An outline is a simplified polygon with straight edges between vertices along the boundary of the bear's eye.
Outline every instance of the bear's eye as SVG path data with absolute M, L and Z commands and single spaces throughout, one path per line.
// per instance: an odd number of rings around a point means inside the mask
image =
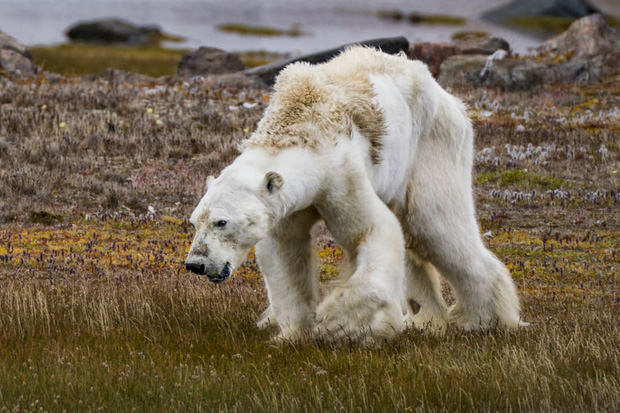
M 215 222 L 215 227 L 222 228 L 226 226 L 227 225 L 227 221 L 223 220 L 220 220 Z

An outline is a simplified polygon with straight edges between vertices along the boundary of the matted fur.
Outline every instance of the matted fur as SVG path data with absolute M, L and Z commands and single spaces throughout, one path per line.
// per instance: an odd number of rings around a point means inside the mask
M 271 103 L 253 135 L 242 145 L 246 147 L 258 147 L 278 150 L 297 145 L 305 147 L 315 148 L 324 144 L 334 144 L 334 138 L 341 134 L 352 135 L 354 127 L 369 140 L 371 157 L 374 163 L 379 163 L 381 159 L 382 138 L 385 134 L 385 120 L 383 110 L 375 103 L 375 92 L 369 76 L 375 73 L 382 73 L 385 69 L 381 61 L 369 59 L 366 66 L 350 64 L 352 59 L 359 63 L 359 54 L 365 49 L 355 48 L 346 51 L 336 58 L 327 63 L 312 66 L 306 63 L 298 63 L 287 66 L 277 78 Z M 369 57 L 376 56 L 372 52 Z

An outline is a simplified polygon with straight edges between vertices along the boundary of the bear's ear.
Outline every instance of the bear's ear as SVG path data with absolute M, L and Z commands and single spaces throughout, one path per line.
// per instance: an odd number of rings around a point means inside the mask
M 275 172 L 269 172 L 265 175 L 264 186 L 270 194 L 277 192 L 282 186 L 284 182 L 282 176 Z
M 213 183 L 215 179 L 212 175 L 209 175 L 206 180 L 205 189 L 205 191 L 208 191 L 209 188 Z

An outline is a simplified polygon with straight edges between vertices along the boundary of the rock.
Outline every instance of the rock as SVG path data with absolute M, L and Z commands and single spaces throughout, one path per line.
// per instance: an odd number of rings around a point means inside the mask
M 543 84 L 575 82 L 582 83 L 593 83 L 600 82 L 606 77 L 620 72 L 620 35 L 607 24 L 601 15 L 594 14 L 573 22 L 567 31 L 550 39 L 539 47 L 535 55 L 524 58 L 509 58 L 509 45 L 501 39 L 488 38 L 484 39 L 466 39 L 462 42 L 454 41 L 459 51 L 455 54 L 449 43 L 411 45 L 410 56 L 429 62 L 432 72 L 437 72 L 435 65 L 439 62 L 439 82 L 445 86 L 456 87 L 471 87 L 486 86 L 509 90 L 531 89 Z M 496 49 L 492 55 L 486 56 L 491 49 Z M 469 54 L 480 51 L 485 53 Z
M 0 64 L 2 69 L 10 73 L 19 75 L 24 74 L 31 74 L 36 71 L 35 66 L 31 60 L 16 52 L 12 50 L 6 49 L 2 49 L 0 52 Z
M 499 88 L 505 90 L 526 90 L 542 85 L 544 80 L 545 66 L 532 60 L 520 60 L 512 58 L 506 58 L 499 60 L 494 60 L 492 66 L 483 72 L 490 56 L 482 55 L 459 55 L 448 58 L 442 65 L 438 82 L 444 86 L 461 88 L 487 86 Z
M 568 62 L 547 67 L 545 74 L 545 83 L 566 83 L 570 82 L 587 83 L 594 83 L 599 81 L 601 76 L 600 72 L 594 69 L 588 61 L 582 60 L 573 60 Z
M 541 45 L 537 50 L 538 59 L 549 64 L 548 82 L 567 82 L 594 83 L 598 82 L 604 77 L 620 71 L 620 35 L 613 29 L 609 27 L 601 15 L 594 14 L 575 21 L 565 32 L 550 39 Z
M 537 54 L 552 53 L 563 55 L 574 53 L 572 58 L 585 59 L 595 56 L 602 55 L 615 51 L 620 51 L 620 36 L 615 30 L 608 26 L 603 17 L 599 14 L 595 14 L 580 19 L 572 23 L 568 30 L 550 39 L 542 44 L 537 50 Z
M 289 64 L 302 61 L 312 63 L 321 63 L 329 60 L 337 55 L 346 48 L 355 45 L 362 45 L 379 49 L 386 53 L 395 54 L 402 52 L 408 53 L 409 43 L 405 37 L 395 37 L 393 38 L 382 38 L 347 44 L 339 47 L 312 54 L 305 55 L 295 58 L 282 60 L 265 65 L 243 71 L 243 74 L 257 79 L 268 85 L 273 84 L 278 73 Z
M 32 74 L 37 72 L 38 68 L 33 64 L 31 54 L 25 46 L 12 37 L 0 30 L 0 69 L 1 69 L 12 74 Z
M 143 44 L 151 42 L 155 37 L 162 36 L 161 29 L 154 25 L 139 26 L 125 20 L 116 18 L 105 19 L 82 22 L 79 22 L 67 29 L 66 34 L 72 41 L 78 41 L 108 43 L 122 43 Z
M 599 11 L 590 3 L 586 0 L 514 0 L 513 2 L 490 11 L 483 14 L 484 18 L 494 21 L 499 22 L 505 21 L 513 18 L 531 16 L 548 16 L 559 17 L 580 18 Z
M 440 72 L 441 64 L 449 57 L 460 54 L 460 50 L 456 44 L 447 42 L 439 43 L 433 43 L 425 42 L 412 44 L 409 47 L 408 58 L 415 60 L 419 60 L 427 64 L 433 76 L 437 78 Z
M 239 72 L 245 69 L 244 65 L 236 55 L 229 53 L 217 48 L 209 47 L 202 47 L 192 52 L 187 53 L 183 55 L 178 65 L 177 74 L 183 76 L 193 76 L 209 74 L 215 74 Z
M 466 36 L 453 42 L 431 43 L 427 42 L 411 44 L 408 55 L 410 59 L 420 60 L 427 64 L 434 77 L 438 77 L 442 63 L 449 57 L 462 54 L 489 55 L 498 50 L 503 50 L 510 51 L 510 47 L 507 41 L 501 38 L 493 37 Z
M 485 36 L 481 37 L 479 36 L 469 35 L 455 41 L 455 45 L 459 48 L 461 54 L 475 54 L 490 55 L 499 50 L 504 50 L 510 53 L 510 46 L 508 42 L 502 38 Z
M 600 11 L 587 1 L 583 0 L 556 0 L 555 2 L 541 11 L 541 15 L 548 16 L 576 18 L 584 17 L 585 16 L 596 13 L 600 13 Z
M 511 58 L 506 58 L 495 62 L 491 70 L 489 70 L 483 78 L 483 84 L 486 86 L 499 88 L 503 90 L 529 90 L 540 86 L 544 83 L 545 65 L 532 60 L 519 60 Z
M 464 86 L 478 87 L 482 85 L 482 79 L 480 75 L 485 66 L 487 60 L 487 56 L 481 55 L 459 55 L 448 58 L 441 66 L 440 73 L 438 81 L 441 85 L 449 87 L 466 87 Z
M 30 59 L 32 58 L 30 53 L 26 46 L 17 41 L 16 39 L 0 30 L 0 49 L 6 49 L 11 50 Z

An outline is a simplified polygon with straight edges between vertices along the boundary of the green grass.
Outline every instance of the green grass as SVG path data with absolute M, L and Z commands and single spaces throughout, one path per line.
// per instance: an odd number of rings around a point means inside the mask
M 303 35 L 303 33 L 298 26 L 294 26 L 293 28 L 286 30 L 262 26 L 255 26 L 237 23 L 225 23 L 217 26 L 218 30 L 226 32 L 250 36 L 286 36 L 297 37 Z
M 55 46 L 36 46 L 30 48 L 34 62 L 45 70 L 67 76 L 94 74 L 99 74 L 108 68 L 118 69 L 130 72 L 156 77 L 172 75 L 176 74 L 178 64 L 183 54 L 191 50 L 165 48 L 157 45 L 145 46 L 121 46 L 84 43 L 68 43 Z M 256 67 L 280 59 L 283 55 L 262 51 L 250 51 L 236 53 L 247 67 Z
M 575 21 L 575 19 L 566 17 L 542 16 L 521 16 L 515 17 L 506 20 L 507 24 L 527 29 L 536 29 L 547 32 L 560 33 L 568 29 L 571 24 Z M 616 28 L 620 27 L 620 18 L 609 15 L 605 17 L 606 22 L 611 26 Z
M 189 50 L 168 49 L 157 46 L 134 47 L 130 46 L 117 46 L 76 43 L 69 43 L 51 47 L 39 46 L 30 48 L 35 64 L 42 66 L 45 70 L 67 76 L 89 74 L 99 74 L 107 68 L 113 68 L 156 77 L 175 74 L 177 67 L 182 55 Z
M 503 187 L 532 188 L 549 189 L 557 189 L 566 186 L 567 182 L 563 179 L 558 178 L 551 176 L 545 176 L 521 170 L 507 170 L 499 172 L 485 172 L 478 175 L 477 182 L 484 185 L 489 184 L 494 184 Z

